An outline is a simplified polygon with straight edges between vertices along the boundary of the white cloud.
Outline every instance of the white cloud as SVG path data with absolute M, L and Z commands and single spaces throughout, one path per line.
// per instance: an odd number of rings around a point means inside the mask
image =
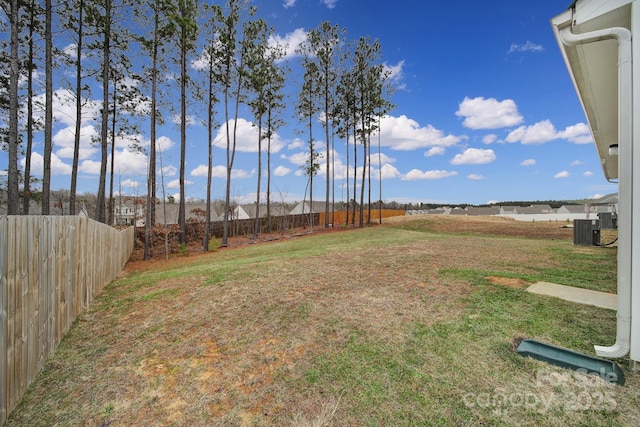
M 115 155 L 114 174 L 121 176 L 139 176 L 146 177 L 148 166 L 148 157 L 142 152 L 126 148 L 121 151 L 116 150 Z M 87 159 L 82 162 L 79 166 L 79 171 L 89 174 L 96 175 L 100 175 L 100 170 L 101 162 Z M 107 160 L 107 172 L 110 171 L 111 159 L 110 156 Z
M 404 77 L 403 68 L 405 61 L 401 60 L 395 65 L 390 65 L 386 62 L 383 63 L 383 72 L 388 74 L 388 78 L 394 85 L 396 89 L 402 90 L 406 89 L 406 85 L 402 81 Z
M 390 179 L 397 178 L 401 176 L 401 174 L 398 169 L 393 166 L 389 164 L 384 164 L 381 168 L 381 173 L 382 179 Z
M 376 166 L 380 164 L 391 163 L 395 163 L 397 160 L 394 158 L 390 157 L 383 153 L 377 154 L 379 153 L 373 152 L 375 153 L 372 153 L 368 161 L 371 165 Z M 334 156 L 339 157 L 340 157 L 339 153 L 335 152 L 332 152 Z
M 51 176 L 60 175 L 70 175 L 72 171 L 72 167 L 61 160 L 56 154 L 52 153 L 51 156 Z M 31 174 L 37 176 L 43 176 L 44 168 L 44 159 L 42 155 L 36 152 L 32 152 L 31 157 Z M 21 167 L 24 169 L 26 161 L 26 158 L 22 158 L 20 161 Z
M 146 176 L 148 167 L 148 158 L 145 154 L 135 150 L 124 149 L 121 151 L 116 150 L 114 168 L 115 174 L 122 176 L 130 176 L 134 175 L 141 176 Z
M 175 179 L 177 180 L 173 180 L 166 184 L 167 188 L 180 188 L 180 184 L 179 179 Z M 184 180 L 184 184 L 185 186 L 193 184 L 193 182 L 188 180 Z M 176 198 L 179 199 L 179 198 L 180 197 Z
M 251 122 L 239 117 L 236 133 L 236 150 L 240 152 L 247 152 L 249 153 L 258 151 L 258 129 Z M 226 149 L 226 126 L 223 124 L 218 130 L 214 140 L 214 147 Z M 277 133 L 271 137 L 271 152 L 276 153 L 283 149 L 285 144 Z M 233 134 L 234 121 L 230 119 L 229 124 L 230 133 Z M 267 150 L 267 143 L 263 139 L 262 148 L 263 152 Z
M 185 118 L 186 122 L 186 125 L 189 126 L 195 125 L 197 122 L 194 116 L 188 115 L 187 114 Z M 179 114 L 174 114 L 172 118 L 172 122 L 177 125 L 181 125 L 181 115 Z
M 555 177 L 554 178 L 558 179 L 562 178 L 566 178 L 570 175 L 568 171 L 562 171 L 553 176 Z
M 575 125 L 569 126 L 563 131 L 559 133 L 559 138 L 566 139 L 571 142 L 578 144 L 588 144 L 593 141 L 589 126 L 583 123 L 579 123 Z
M 212 167 L 212 178 L 221 178 L 226 180 L 227 168 L 221 165 Z M 246 171 L 242 169 L 238 169 L 234 168 L 231 174 L 232 179 L 237 178 L 241 179 L 243 178 L 247 178 L 252 175 Z
M 208 51 L 209 45 L 196 59 L 192 60 L 190 64 L 191 68 L 199 71 L 208 70 L 210 59 L 209 61 L 210 56 Z M 213 47 L 217 47 L 221 45 L 219 41 L 216 40 Z
M 68 158 L 72 159 L 74 154 L 75 134 L 75 127 L 68 126 L 57 131 L 52 139 L 54 146 L 56 149 L 55 154 L 62 158 Z M 92 143 L 93 138 L 99 137 L 98 133 L 93 125 L 88 125 L 81 128 L 80 134 L 79 157 L 80 160 L 90 158 L 99 148 Z
M 491 144 L 495 142 L 498 138 L 497 135 L 493 134 L 489 134 L 485 136 L 484 136 L 482 140 L 483 143 L 486 144 Z
M 190 173 L 191 176 L 198 176 L 207 177 L 208 173 L 208 166 L 204 165 L 200 165 L 193 169 Z
M 328 9 L 332 9 L 336 7 L 335 6 L 338 0 L 321 0 L 322 3 L 326 5 Z
M 430 125 L 422 127 L 414 120 L 404 115 L 397 117 L 387 115 L 381 118 L 381 145 L 399 151 L 409 151 L 417 149 L 436 146 L 447 147 L 455 145 L 462 140 L 462 137 L 451 135 L 445 135 L 442 131 L 437 129 Z
M 164 166 L 161 171 L 164 175 L 165 177 L 174 176 L 178 173 L 176 172 L 178 172 L 176 167 L 172 165 L 167 165 L 169 166 Z
M 283 7 L 285 8 L 289 8 L 294 6 L 296 2 L 296 0 L 285 0 L 284 4 L 283 2 Z
M 522 126 L 510 132 L 506 138 L 506 142 L 519 142 L 526 145 L 533 144 L 542 144 L 559 139 L 564 139 L 579 144 L 584 144 L 592 141 L 590 132 L 587 125 L 580 123 L 568 127 L 563 131 L 557 131 L 554 125 L 547 119 L 529 126 Z
M 275 168 L 273 172 L 274 176 L 285 176 L 289 174 L 292 170 L 291 169 L 284 166 L 279 166 Z
M 470 174 L 466 177 L 470 180 L 483 180 L 486 178 L 482 175 L 476 174 Z
M 277 34 L 269 37 L 268 41 L 268 45 L 272 47 L 276 45 L 281 46 L 284 50 L 285 54 L 283 60 L 292 58 L 297 56 L 296 51 L 299 46 L 306 40 L 307 36 L 306 31 L 302 28 L 297 28 L 292 32 L 287 34 L 283 37 Z M 296 3 L 290 1 L 291 4 Z
M 427 152 L 424 153 L 425 157 L 431 157 L 437 155 L 441 155 L 445 154 L 446 149 L 443 147 L 437 146 L 439 147 L 434 147 L 430 148 Z
M 421 180 L 431 180 L 440 179 L 457 175 L 458 173 L 454 171 L 438 170 L 432 170 L 423 172 L 417 169 L 413 169 L 401 178 L 406 181 Z
M 523 117 L 518 113 L 517 107 L 514 101 L 510 99 L 499 101 L 494 98 L 477 97 L 473 99 L 466 97 L 459 105 L 459 109 L 455 114 L 460 117 L 464 117 L 463 126 L 472 129 L 494 129 L 514 126 L 519 124 L 523 121 Z
M 156 139 L 156 149 L 163 152 L 167 151 L 174 147 L 176 144 L 172 139 L 166 136 L 162 136 Z
M 585 171 L 583 174 L 583 176 L 588 177 L 589 177 L 593 175 L 593 172 L 589 171 Z
M 226 167 L 221 165 L 217 165 L 212 167 L 212 178 L 221 178 L 226 179 L 226 175 L 227 171 Z M 190 173 L 191 176 L 200 177 L 207 177 L 208 166 L 204 165 L 200 165 L 193 169 Z M 252 175 L 241 169 L 232 169 L 232 178 L 246 178 Z
M 79 166 L 79 171 L 82 172 L 94 175 L 98 175 L 100 174 L 100 170 L 101 164 L 99 161 L 88 160 L 84 160 Z
M 72 43 L 63 48 L 62 47 L 61 53 L 71 59 L 75 60 L 77 57 L 77 44 L 73 43 Z
M 496 160 L 496 155 L 492 149 L 486 149 L 468 148 L 462 153 L 456 155 L 450 162 L 450 163 L 454 165 L 473 164 L 485 164 L 490 163 Z
M 536 160 L 534 159 L 525 159 L 519 164 L 522 166 L 531 166 L 536 164 Z
M 74 129 L 76 120 L 76 96 L 72 91 L 60 88 L 54 91 L 52 100 L 53 116 L 54 120 Z M 81 126 L 85 126 L 89 124 L 88 122 L 96 119 L 100 113 L 102 102 L 88 99 L 82 97 L 82 121 Z M 34 119 L 44 121 L 44 108 L 34 109 Z M 45 95 L 41 94 L 34 97 L 34 105 L 45 105 Z M 25 112 L 24 117 L 26 117 L 26 106 L 24 106 Z
M 507 53 L 522 52 L 540 52 L 544 51 L 544 46 L 536 44 L 530 41 L 525 42 L 527 43 L 521 44 L 512 43 Z
M 522 126 L 510 132 L 506 139 L 507 142 L 520 142 L 525 145 L 530 144 L 540 144 L 548 142 L 557 138 L 557 132 L 553 124 L 548 119 L 529 126 Z
M 309 156 L 309 152 L 301 152 L 288 156 L 284 156 L 286 155 L 281 156 L 281 158 L 289 160 L 293 165 L 300 166 L 305 165 L 306 162 Z
M 140 187 L 140 183 L 141 182 L 130 179 L 126 179 L 122 181 L 118 184 L 124 187 L 130 188 L 137 189 Z
M 571 162 L 570 166 L 577 166 L 582 165 L 585 163 L 579 160 L 574 160 L 576 161 Z
M 302 148 L 306 146 L 306 143 L 302 140 L 298 138 L 295 138 L 294 141 L 288 144 L 287 147 L 288 150 L 292 150 Z

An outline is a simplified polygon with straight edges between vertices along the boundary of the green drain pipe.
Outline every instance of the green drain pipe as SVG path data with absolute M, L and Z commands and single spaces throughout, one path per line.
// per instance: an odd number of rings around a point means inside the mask
M 552 365 L 600 376 L 605 381 L 622 385 L 625 383 L 624 373 L 621 369 L 615 362 L 587 355 L 534 340 L 525 339 L 521 341 L 516 350 L 518 354 L 538 360 L 546 362 Z

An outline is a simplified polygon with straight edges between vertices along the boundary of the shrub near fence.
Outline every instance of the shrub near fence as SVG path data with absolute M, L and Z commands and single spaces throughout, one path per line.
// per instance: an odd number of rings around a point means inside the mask
M 87 218 L 71 216 L 0 216 L 0 426 L 6 419 L 43 366 L 47 358 L 55 349 L 78 315 L 87 309 L 92 300 L 102 289 L 104 285 L 115 279 L 126 263 L 132 253 L 134 241 L 134 231 L 133 227 L 120 231 Z

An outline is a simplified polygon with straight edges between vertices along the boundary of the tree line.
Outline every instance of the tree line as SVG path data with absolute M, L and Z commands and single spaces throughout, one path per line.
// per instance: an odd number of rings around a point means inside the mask
M 232 175 L 238 139 L 238 121 L 242 108 L 251 112 L 253 124 L 257 127 L 257 158 L 256 207 L 260 207 L 263 161 L 266 160 L 266 218 L 271 217 L 271 144 L 276 132 L 284 125 L 287 100 L 292 96 L 298 130 L 307 145 L 308 155 L 304 169 L 310 201 L 314 200 L 314 178 L 325 160 L 325 227 L 329 227 L 329 208 L 335 205 L 335 164 L 336 138 L 346 155 L 348 197 L 347 212 L 355 223 L 356 209 L 360 209 L 359 226 L 363 226 L 364 205 L 371 207 L 372 136 L 377 132 L 381 117 L 393 107 L 389 99 L 392 93 L 379 42 L 367 36 L 351 41 L 342 27 L 325 21 L 307 32 L 305 41 L 295 49 L 302 73 L 296 81 L 285 57 L 285 46 L 274 44 L 274 29 L 248 0 L 228 0 L 222 4 L 189 0 L 74 0 L 53 4 L 52 0 L 0 0 L 6 19 L 0 20 L 3 36 L 0 63 L 0 145 L 9 154 L 6 178 L 7 210 L 9 215 L 29 214 L 30 199 L 39 191 L 43 215 L 49 215 L 54 116 L 53 76 L 65 75 L 61 83 L 74 97 L 75 129 L 69 188 L 68 213 L 76 214 L 78 173 L 84 112 L 93 92 L 101 92 L 102 99 L 94 144 L 100 149 L 100 169 L 94 216 L 96 220 L 112 224 L 116 139 L 147 132 L 149 136 L 145 231 L 147 235 L 155 224 L 157 201 L 165 198 L 163 176 L 158 180 L 157 171 L 162 169 L 162 152 L 157 149 L 158 129 L 173 112 L 178 111 L 180 136 L 179 185 L 179 243 L 185 243 L 185 162 L 190 112 L 197 106 L 206 111 L 205 123 L 208 137 L 207 211 L 203 247 L 207 251 L 210 232 L 214 129 L 223 121 L 226 170 L 223 246 L 227 244 Z M 42 181 L 32 175 L 31 162 L 35 134 L 44 138 Z M 73 42 L 62 48 L 53 42 L 63 34 Z M 319 152 L 317 134 L 318 125 L 325 142 L 325 152 Z M 293 95 L 286 82 L 298 81 Z M 139 137 L 131 144 L 145 150 Z M 25 156 L 24 168 L 18 162 L 19 154 Z M 382 200 L 382 186 L 374 200 Z M 167 93 L 179 93 L 175 101 Z

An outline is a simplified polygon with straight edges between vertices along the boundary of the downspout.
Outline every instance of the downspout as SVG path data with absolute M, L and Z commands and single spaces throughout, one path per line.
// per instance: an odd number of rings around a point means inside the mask
M 573 34 L 571 25 L 559 31 L 562 43 L 568 46 L 573 46 L 605 40 L 615 39 L 618 43 L 618 146 L 620 151 L 618 156 L 619 174 L 619 207 L 620 215 L 619 232 L 620 236 L 618 270 L 617 334 L 615 344 L 611 346 L 594 346 L 597 355 L 602 357 L 617 358 L 627 355 L 630 348 L 631 324 L 631 277 L 632 193 L 632 108 L 632 34 L 627 28 L 619 27 L 598 30 L 582 34 Z M 620 263 L 620 255 L 628 257 L 628 261 Z M 629 267 L 620 269 L 621 264 Z

